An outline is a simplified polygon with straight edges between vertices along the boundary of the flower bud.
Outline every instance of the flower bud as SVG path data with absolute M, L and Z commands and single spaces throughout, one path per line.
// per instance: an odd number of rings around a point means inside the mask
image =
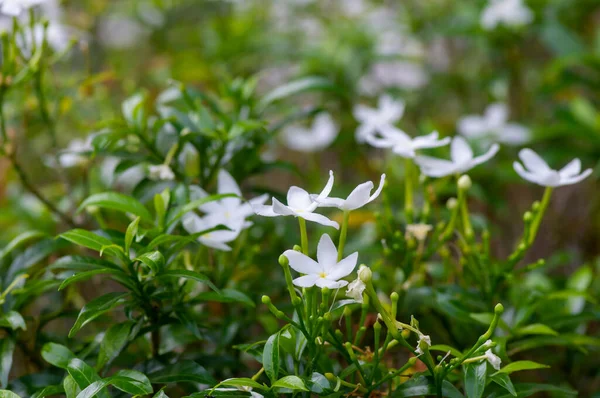
M 469 176 L 468 175 L 464 175 L 460 177 L 458 181 L 458 185 L 459 189 L 465 191 L 470 189 L 472 185 L 472 182 Z
M 285 267 L 289 266 L 289 260 L 286 256 L 282 254 L 279 258 L 279 262 L 281 266 Z
M 446 205 L 449 210 L 453 210 L 457 207 L 458 203 L 457 199 L 453 197 L 451 198 L 449 198 L 446 204 Z
M 502 304 L 500 303 L 499 303 L 495 306 L 494 311 L 495 313 L 500 315 L 501 314 L 504 312 L 504 308 Z
M 365 265 L 361 265 L 358 272 L 358 276 L 361 281 L 365 283 L 369 283 L 372 279 L 372 272 L 369 267 Z
M 531 222 L 533 218 L 533 214 L 530 212 L 528 211 L 524 213 L 523 219 L 525 223 L 527 223 Z
M 261 300 L 263 304 L 267 305 L 271 303 L 271 300 L 269 296 L 265 295 L 263 295 Z

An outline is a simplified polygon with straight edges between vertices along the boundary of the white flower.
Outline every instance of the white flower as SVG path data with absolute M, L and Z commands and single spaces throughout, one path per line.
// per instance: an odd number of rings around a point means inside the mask
M 404 112 L 405 106 L 404 102 L 400 100 L 395 100 L 387 95 L 379 97 L 378 104 L 378 108 L 374 109 L 363 105 L 356 105 L 353 110 L 354 117 L 358 120 L 360 124 L 356 131 L 356 139 L 360 142 L 364 142 L 368 136 L 391 126 L 402 118 Z
M 419 224 L 413 224 L 407 225 L 406 230 L 406 236 L 407 238 L 411 236 L 421 242 L 425 241 L 428 234 L 432 229 L 431 225 L 421 223 Z
M 358 251 L 352 254 L 338 262 L 338 251 L 328 234 L 323 234 L 319 242 L 317 250 L 317 261 L 299 252 L 292 250 L 288 250 L 282 254 L 288 258 L 290 267 L 296 271 L 305 275 L 294 279 L 293 282 L 296 286 L 303 287 L 311 287 L 316 285 L 321 288 L 326 287 L 332 289 L 336 289 L 346 286 L 348 282 L 340 279 L 349 275 L 355 268 L 358 258 Z
M 310 129 L 299 126 L 290 126 L 284 129 L 283 134 L 283 141 L 288 148 L 298 151 L 305 152 L 315 152 L 327 148 L 335 139 L 339 132 L 339 128 L 328 113 L 320 113 L 314 120 Z
M 372 134 L 366 137 L 366 142 L 375 147 L 382 148 L 392 148 L 392 152 L 404 158 L 415 158 L 417 150 L 421 149 L 434 148 L 446 145 L 450 143 L 450 137 L 439 140 L 439 135 L 437 131 L 424 136 L 412 138 L 407 134 L 401 130 L 391 126 L 391 127 L 379 130 L 378 132 L 380 136 L 376 134 Z
M 243 220 L 237 219 L 238 224 L 231 224 L 230 230 L 218 230 L 203 234 L 198 239 L 199 242 L 206 246 L 225 251 L 230 251 L 231 249 L 226 243 L 230 242 L 236 239 L 243 226 Z M 182 219 L 182 224 L 184 228 L 188 233 L 193 234 L 201 232 L 215 227 L 220 224 L 220 219 L 216 217 L 200 217 L 195 213 L 191 212 L 185 214 Z
M 499 357 L 490 350 L 492 349 L 488 349 L 485 353 L 486 360 L 490 363 L 493 368 L 497 370 L 500 370 L 501 364 L 501 358 Z
M 89 160 L 88 156 L 84 156 L 94 150 L 92 143 L 92 136 L 90 136 L 86 139 L 73 139 L 69 144 L 66 150 L 58 156 L 58 161 L 61 166 L 65 168 L 80 166 L 86 164 Z
M 346 296 L 352 298 L 358 302 L 363 304 L 363 293 L 366 288 L 365 284 L 359 277 L 357 279 L 349 283 L 346 292 Z
M 318 202 L 324 200 L 332 190 L 334 179 L 332 170 L 328 181 L 323 190 L 314 200 L 308 192 L 301 188 L 294 186 L 290 187 L 287 194 L 287 205 L 285 205 L 275 198 L 272 199 L 272 205 L 269 206 L 256 204 L 252 206 L 256 214 L 267 217 L 288 216 L 300 217 L 306 220 L 316 222 L 322 225 L 329 226 L 339 229 L 339 224 L 322 215 L 314 213 L 319 204 Z
M 496 103 L 487 107 L 483 116 L 475 115 L 469 115 L 460 119 L 457 126 L 459 133 L 468 138 L 475 139 L 486 139 L 493 142 L 499 142 L 511 145 L 520 145 L 530 140 L 530 130 L 523 126 L 515 123 L 508 123 L 508 108 L 506 104 Z
M 430 347 L 431 345 L 431 340 L 430 336 L 422 334 L 421 335 L 420 333 L 419 338 L 417 345 L 417 349 L 414 351 L 418 354 L 421 355 L 424 353 L 424 349 Z
M 7 15 L 14 16 L 19 16 L 23 11 L 41 3 L 45 2 L 45 0 L 0 0 L 0 13 Z
M 391 61 L 378 62 L 373 65 L 368 73 L 361 78 L 359 82 L 359 89 L 361 93 L 368 95 L 373 95 L 384 89 L 393 88 L 400 88 L 406 90 L 414 90 L 422 87 L 428 83 L 429 77 L 424 67 L 417 62 L 406 60 Z
M 100 42 L 106 47 L 120 50 L 134 47 L 148 34 L 148 30 L 134 19 L 121 16 L 112 15 L 101 20 L 99 25 L 98 32 Z
M 592 169 L 588 169 L 581 173 L 581 162 L 578 158 L 572 161 L 559 171 L 551 169 L 545 161 L 531 149 L 524 149 L 520 151 L 519 156 L 524 165 L 516 161 L 514 163 L 514 169 L 520 176 L 526 180 L 545 187 L 558 187 L 577 183 L 588 177 L 592 173 Z
M 150 165 L 148 169 L 150 179 L 155 180 L 175 180 L 175 175 L 171 169 L 168 165 L 161 164 L 159 165 Z
M 350 193 L 346 199 L 329 197 L 322 199 L 317 198 L 315 199 L 318 203 L 319 207 L 336 207 L 345 211 L 351 211 L 362 207 L 376 199 L 380 194 L 384 186 L 386 174 L 382 174 L 378 188 L 371 196 L 371 192 L 374 187 L 373 182 L 369 181 L 359 185 Z
M 533 13 L 523 2 L 523 0 L 491 0 L 487 6 L 483 11 L 481 15 L 480 24 L 486 30 L 492 30 L 498 27 L 498 25 L 504 25 L 508 27 L 515 27 L 527 25 L 533 21 Z
M 426 156 L 417 156 L 415 160 L 417 164 L 421 167 L 421 172 L 430 177 L 442 177 L 459 173 L 464 173 L 477 166 L 489 160 L 497 153 L 500 148 L 498 144 L 493 144 L 489 150 L 483 155 L 475 157 L 471 148 L 463 137 L 457 136 L 452 140 L 451 147 L 451 160 L 438 159 Z
M 255 213 L 254 212 L 251 205 L 261 205 L 268 199 L 268 195 L 262 195 L 243 203 L 241 191 L 238 185 L 231 175 L 223 169 L 218 172 L 217 185 L 217 194 L 234 194 L 238 197 L 228 197 L 218 200 L 209 202 L 199 206 L 199 210 L 207 214 L 205 218 L 209 224 L 217 225 L 222 224 L 233 230 L 241 224 L 243 230 L 252 224 L 245 219 Z M 191 200 L 201 199 L 210 196 L 203 189 L 197 186 L 191 186 L 190 191 Z

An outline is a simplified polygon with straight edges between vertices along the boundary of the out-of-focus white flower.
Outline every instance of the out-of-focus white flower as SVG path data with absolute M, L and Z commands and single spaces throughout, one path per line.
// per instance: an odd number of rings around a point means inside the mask
M 375 63 L 367 74 L 360 79 L 359 84 L 359 89 L 361 93 L 368 95 L 374 95 L 385 89 L 392 88 L 398 88 L 408 90 L 416 90 L 426 85 L 429 81 L 429 76 L 423 67 L 418 62 L 414 62 L 402 60 L 396 60 L 398 61 L 380 62 Z
M 375 147 L 382 148 L 392 148 L 393 153 L 404 158 L 415 158 L 417 150 L 423 149 L 434 148 L 450 144 L 450 137 L 439 140 L 439 132 L 434 132 L 428 135 L 412 138 L 403 131 L 392 126 L 387 128 L 381 129 L 376 133 L 367 136 L 366 142 Z
M 346 292 L 346 296 L 351 298 L 360 303 L 363 303 L 363 293 L 366 288 L 365 284 L 359 277 L 357 279 L 349 283 Z
M 498 142 L 511 145 L 520 145 L 530 140 L 530 131 L 525 127 L 516 123 L 508 123 L 508 108 L 506 104 L 500 103 L 496 103 L 489 106 L 482 116 L 476 115 L 469 115 L 460 119 L 457 126 L 459 133 L 468 138 L 475 139 L 484 139 L 493 142 Z
M 379 131 L 387 129 L 392 126 L 402 118 L 406 104 L 401 100 L 394 100 L 390 95 L 384 95 L 379 98 L 377 108 L 373 108 L 363 105 L 358 105 L 354 106 L 353 113 L 354 117 L 358 120 L 360 124 L 356 131 L 356 138 L 358 142 L 364 142 L 367 137 Z
M 453 174 L 464 173 L 492 158 L 498 152 L 500 148 L 498 144 L 493 144 L 485 154 L 475 157 L 471 148 L 463 137 L 457 136 L 452 140 L 451 147 L 451 160 L 440 159 L 427 156 L 416 156 L 415 161 L 420 167 L 423 174 L 430 177 L 443 177 Z
M 206 246 L 220 250 L 226 251 L 230 251 L 231 249 L 226 243 L 233 241 L 238 237 L 243 225 L 243 221 L 238 218 L 238 225 L 229 224 L 234 227 L 230 230 L 217 230 L 206 233 L 197 238 L 199 242 Z M 215 217 L 216 218 L 201 217 L 194 213 L 190 212 L 185 214 L 182 219 L 182 224 L 184 228 L 188 233 L 193 234 L 208 230 L 215 227 L 220 224 L 219 219 Z
M 122 16 L 110 16 L 101 20 L 99 27 L 99 40 L 105 47 L 116 49 L 125 49 L 134 47 L 136 45 L 147 35 L 148 31 L 139 23 L 133 19 Z
M 500 370 L 501 366 L 501 358 L 492 352 L 489 348 L 485 353 L 486 360 L 487 360 L 494 369 L 499 370 Z
M 311 287 L 316 285 L 321 288 L 326 287 L 332 289 L 336 289 L 346 286 L 348 282 L 340 279 L 349 275 L 355 268 L 358 258 L 358 251 L 352 254 L 338 262 L 338 251 L 328 234 L 323 234 L 320 239 L 317 249 L 317 261 L 299 252 L 292 250 L 288 250 L 282 254 L 288 258 L 290 267 L 296 271 L 305 275 L 294 279 L 293 282 L 296 286 L 303 287 Z
M 413 224 L 407 225 L 406 230 L 406 237 L 414 237 L 417 241 L 421 242 L 425 241 L 428 234 L 432 229 L 432 226 L 427 224 L 420 223 L 418 224 Z
M 514 163 L 514 169 L 520 176 L 526 180 L 545 187 L 557 187 L 575 184 L 586 178 L 592 173 L 592 168 L 581 172 L 582 165 L 580 159 L 575 159 L 558 171 L 550 168 L 544 160 L 531 149 L 524 149 L 519 152 L 519 157 L 523 164 L 516 161 Z
M 43 4 L 46 0 L 0 0 L 0 13 L 11 16 L 18 16 L 24 11 L 36 5 Z
M 364 14 L 368 6 L 365 4 L 365 0 L 345 0 L 338 3 L 342 8 L 342 12 L 346 15 L 351 17 L 355 17 Z
M 339 128 L 328 113 L 320 113 L 314 120 L 310 129 L 300 126 L 288 126 L 283 131 L 283 141 L 288 148 L 298 151 L 305 152 L 314 152 L 322 150 L 329 146 L 335 139 L 339 132 Z
M 415 352 L 420 355 L 424 354 L 424 350 L 429 347 L 431 346 L 431 340 L 430 336 L 422 334 L 421 335 L 420 333 L 419 338 Z
M 149 178 L 153 180 L 175 180 L 175 174 L 169 166 L 164 164 L 158 165 L 150 165 L 148 168 Z
M 339 224 L 320 214 L 312 213 L 317 209 L 319 202 L 327 198 L 331 191 L 333 186 L 334 178 L 331 170 L 328 182 L 320 194 L 313 199 L 309 193 L 303 189 L 295 186 L 290 187 L 287 194 L 287 205 L 285 205 L 275 198 L 272 198 L 272 205 L 253 205 L 252 207 L 256 214 L 268 217 L 289 216 L 300 217 L 306 220 L 312 221 L 327 226 L 331 226 L 339 230 Z
M 65 168 L 80 166 L 85 164 L 89 161 L 89 157 L 85 156 L 94 150 L 92 143 L 92 136 L 90 136 L 86 139 L 73 139 L 69 144 L 66 150 L 58 155 L 58 161 L 61 166 Z
M 74 32 L 71 28 L 54 21 L 51 21 L 46 29 L 46 37 L 48 45 L 56 52 L 61 52 L 67 49 L 72 37 L 74 36 Z M 33 28 L 33 30 L 27 30 L 23 32 L 23 35 L 18 35 L 16 39 L 19 49 L 28 56 L 31 56 L 33 45 L 34 43 L 39 46 L 42 42 L 44 37 L 44 27 L 40 24 L 36 24 Z
M 523 0 L 490 0 L 487 6 L 482 12 L 480 22 L 481 26 L 486 30 L 492 30 L 496 28 L 500 25 L 511 27 L 517 27 L 526 25 L 532 22 L 534 17 L 533 12 L 524 4 Z
M 318 203 L 319 207 L 335 207 L 345 211 L 351 211 L 362 207 L 376 199 L 380 194 L 384 186 L 386 174 L 381 174 L 380 183 L 378 188 L 371 196 L 371 192 L 374 187 L 373 182 L 369 181 L 359 185 L 350 193 L 346 199 L 327 197 L 323 199 L 315 199 Z

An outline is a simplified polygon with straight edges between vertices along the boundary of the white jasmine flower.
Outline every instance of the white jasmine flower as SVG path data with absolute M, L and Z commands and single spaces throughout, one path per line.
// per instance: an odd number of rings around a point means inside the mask
M 369 181 L 359 185 L 350 193 L 346 199 L 329 197 L 322 199 L 315 199 L 318 203 L 319 207 L 336 207 L 345 211 L 351 211 L 362 207 L 376 199 L 380 194 L 384 186 L 386 174 L 382 174 L 379 186 L 375 192 L 371 195 L 371 191 L 373 190 L 374 186 L 373 182 Z
M 417 150 L 421 149 L 434 148 L 450 144 L 450 137 L 439 140 L 439 133 L 436 131 L 428 135 L 412 138 L 403 131 L 392 126 L 378 131 L 379 136 L 375 133 L 366 137 L 366 142 L 375 147 L 382 148 L 392 148 L 392 152 L 404 158 L 415 158 Z
M 404 102 L 400 100 L 395 100 L 391 97 L 387 95 L 382 95 L 378 101 L 378 108 L 374 109 L 363 105 L 356 105 L 353 111 L 354 117 L 358 120 L 360 124 L 356 131 L 356 139 L 360 142 L 364 142 L 368 136 L 376 132 L 391 126 L 402 118 L 404 112 L 405 106 Z
M 294 186 L 290 187 L 287 194 L 287 205 L 285 205 L 275 198 L 272 198 L 272 205 L 269 206 L 256 204 L 252 206 L 256 214 L 268 217 L 287 216 L 301 217 L 306 220 L 316 222 L 322 225 L 329 226 L 339 229 L 339 224 L 322 215 L 314 213 L 320 201 L 324 200 L 332 190 L 334 179 L 332 170 L 328 181 L 322 192 L 313 200 L 308 192 L 301 188 Z
M 484 349 L 488 349 L 492 347 L 493 345 L 493 343 L 491 339 L 487 339 L 489 340 L 486 340 L 482 346 Z
M 501 358 L 499 357 L 490 350 L 492 349 L 488 349 L 485 353 L 486 360 L 490 363 L 493 368 L 497 370 L 500 370 L 501 366 Z
M 336 289 L 346 286 L 348 282 L 340 279 L 349 275 L 355 268 L 358 258 L 358 251 L 352 254 L 338 262 L 338 251 L 328 234 L 323 234 L 320 239 L 317 250 L 317 261 L 299 252 L 292 250 L 288 250 L 282 254 L 288 258 L 290 267 L 296 271 L 305 275 L 293 280 L 294 284 L 299 287 L 311 287 L 316 285 L 321 288 L 326 287 L 332 289 Z
M 551 169 L 545 161 L 531 149 L 524 149 L 520 151 L 519 156 L 524 165 L 516 161 L 514 163 L 514 169 L 520 176 L 526 180 L 545 187 L 557 187 L 575 184 L 586 178 L 592 173 L 592 169 L 588 169 L 581 173 L 581 160 L 575 159 L 568 164 L 559 171 Z
M 349 283 L 346 292 L 346 296 L 351 298 L 355 300 L 360 303 L 363 303 L 363 293 L 366 288 L 365 284 L 359 277 L 357 279 Z
M 117 16 L 113 15 L 101 20 L 99 26 L 99 40 L 105 47 L 116 49 L 126 49 L 131 48 L 138 44 L 149 32 L 139 23 L 133 19 L 122 16 Z
M 492 30 L 501 25 L 509 27 L 517 27 L 527 25 L 533 21 L 533 12 L 524 4 L 523 0 L 490 0 L 487 6 L 482 12 L 480 22 L 481 26 L 486 30 Z
M 246 221 L 246 218 L 255 213 L 254 212 L 251 205 L 261 205 L 268 199 L 268 195 L 262 195 L 247 202 L 243 202 L 241 191 L 238 185 L 231 175 L 223 169 L 218 172 L 217 183 L 217 194 L 234 194 L 238 197 L 227 197 L 219 200 L 206 203 L 200 206 L 198 209 L 207 214 L 205 218 L 210 224 L 217 225 L 222 224 L 233 230 L 241 224 L 242 229 L 250 226 L 251 222 Z M 203 189 L 197 186 L 191 186 L 191 199 L 194 200 L 203 198 L 209 196 Z
M 89 138 L 83 139 L 73 139 L 69 144 L 65 151 L 58 155 L 58 161 L 61 166 L 65 168 L 80 166 L 85 164 L 89 161 L 89 157 L 85 155 L 93 152 L 94 149 L 92 145 L 92 136 L 87 137 Z
M 226 243 L 230 242 L 236 239 L 243 226 L 243 220 L 238 219 L 238 224 L 230 224 L 234 228 L 229 228 L 232 230 L 217 230 L 201 235 L 197 240 L 205 246 L 225 251 L 230 251 L 231 249 Z M 201 217 L 194 213 L 190 212 L 185 214 L 182 219 L 182 224 L 184 228 L 188 233 L 193 234 L 215 227 L 221 223 L 219 218 L 215 217 Z
M 459 133 L 468 138 L 475 139 L 487 139 L 490 141 L 503 143 L 511 145 L 520 145 L 530 140 L 530 131 L 525 127 L 515 123 L 508 123 L 508 108 L 506 104 L 496 103 L 488 106 L 483 116 L 475 115 L 469 115 L 460 119 L 457 126 Z
M 407 225 L 406 230 L 406 236 L 407 238 L 411 236 L 415 238 L 417 241 L 421 242 L 425 241 L 426 237 L 433 227 L 427 224 L 420 223 L 418 224 L 413 224 Z
M 422 87 L 428 83 L 429 79 L 428 74 L 421 64 L 413 61 L 401 60 L 391 62 L 389 61 L 375 63 L 367 74 L 362 77 L 359 82 L 359 89 L 362 94 L 373 95 L 385 89 L 392 88 L 400 88 L 406 90 L 414 90 Z
M 431 346 L 431 340 L 430 336 L 422 334 L 421 335 L 420 333 L 419 338 L 415 352 L 420 355 L 424 354 L 425 347 L 426 348 L 427 348 Z
M 286 146 L 291 149 L 302 152 L 315 152 L 327 148 L 335 139 L 339 132 L 339 128 L 328 113 L 320 113 L 314 120 L 310 129 L 299 126 L 289 126 L 283 130 L 283 140 Z
M 159 165 L 150 165 L 148 169 L 150 179 L 155 180 L 175 180 L 175 175 L 171 168 L 167 165 L 161 164 Z
M 0 13 L 11 16 L 18 16 L 24 11 L 36 5 L 39 5 L 47 0 L 0 0 Z
M 475 157 L 471 148 L 463 137 L 457 136 L 451 141 L 451 160 L 447 160 L 423 156 L 417 156 L 415 160 L 417 164 L 421 167 L 421 172 L 425 175 L 431 177 L 442 177 L 459 173 L 464 173 L 481 164 L 489 160 L 497 153 L 500 148 L 498 144 L 493 144 L 489 150 L 483 155 Z

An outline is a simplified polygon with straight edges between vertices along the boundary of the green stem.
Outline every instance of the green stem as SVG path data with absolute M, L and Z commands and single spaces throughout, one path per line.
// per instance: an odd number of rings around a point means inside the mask
M 544 215 L 548 207 L 551 197 L 553 191 L 553 187 L 546 187 L 542 200 L 540 204 L 539 211 L 536 213 L 535 218 L 532 223 L 527 243 L 530 247 L 532 245 L 535 239 L 542 221 Z
M 306 225 L 306 221 L 302 217 L 298 217 L 301 235 L 301 245 L 303 254 L 308 256 L 308 241 Z
M 411 159 L 407 158 L 405 160 L 405 211 L 406 221 L 409 225 L 413 223 L 414 204 L 413 195 L 413 188 L 412 163 Z
M 344 210 L 343 215 L 343 220 L 341 228 L 338 247 L 338 256 L 337 260 L 338 262 L 342 260 L 343 256 L 343 252 L 346 240 L 350 214 L 350 210 Z

